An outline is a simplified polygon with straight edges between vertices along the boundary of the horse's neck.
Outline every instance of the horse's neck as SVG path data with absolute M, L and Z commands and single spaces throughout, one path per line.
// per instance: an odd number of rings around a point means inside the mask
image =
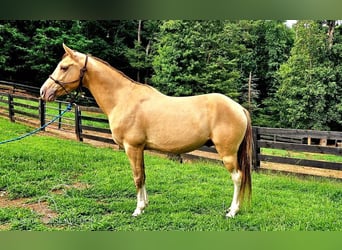
M 105 65 L 101 65 L 101 62 L 96 62 L 92 59 L 92 67 L 93 68 L 89 67 L 87 76 L 84 84 L 89 90 L 92 94 L 100 108 L 101 108 L 106 115 L 109 115 L 112 110 L 121 102 L 121 100 L 127 97 L 128 93 L 132 87 L 130 80 L 126 78 L 118 72 Z

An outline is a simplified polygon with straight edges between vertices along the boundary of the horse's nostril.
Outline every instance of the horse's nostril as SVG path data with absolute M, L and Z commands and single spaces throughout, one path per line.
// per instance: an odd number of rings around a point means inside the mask
M 43 97 L 45 93 L 44 89 L 41 89 L 40 92 L 40 96 Z

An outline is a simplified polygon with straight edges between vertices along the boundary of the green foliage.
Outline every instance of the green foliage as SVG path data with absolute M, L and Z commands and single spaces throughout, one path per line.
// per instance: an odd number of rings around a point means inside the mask
M 334 85 L 329 87 L 329 108 L 327 112 L 329 112 L 329 116 L 333 118 L 328 123 L 329 127 L 333 130 L 341 130 L 342 126 L 342 83 L 341 85 L 342 79 L 342 29 L 341 24 L 335 28 L 334 39 L 334 43 L 329 53 L 329 58 L 334 75 L 336 81 L 329 84 Z
M 333 121 L 337 121 L 341 124 L 341 113 L 336 110 L 336 103 L 340 103 L 341 96 L 336 92 L 339 84 L 336 80 L 336 73 L 331 62 L 328 57 L 329 53 L 328 46 L 325 35 L 326 32 L 318 22 L 310 21 L 301 21 L 296 24 L 296 37 L 294 45 L 291 51 L 291 55 L 288 61 L 279 69 L 279 79 L 280 85 L 276 97 L 279 101 L 279 126 L 295 128 L 299 128 L 325 130 L 329 130 L 329 124 Z
M 153 58 L 154 74 L 152 78 L 153 84 L 164 93 L 177 96 L 184 95 L 191 95 L 212 92 L 220 92 L 230 96 L 235 99 L 239 96 L 238 89 L 238 84 L 240 76 L 237 57 L 243 50 L 243 46 L 236 43 L 233 29 L 238 29 L 234 24 L 223 21 L 189 21 L 171 20 L 163 23 L 157 44 L 157 55 Z
M 139 82 L 143 82 L 145 83 L 149 82 L 150 76 L 149 72 L 153 71 L 152 66 L 152 61 L 154 52 L 154 48 L 153 43 L 157 34 L 158 34 L 161 21 L 151 20 L 144 20 L 146 21 L 139 20 L 136 26 L 137 32 L 137 38 L 134 42 L 134 48 L 127 47 L 125 55 L 131 67 L 137 70 L 136 80 Z
M 76 20 L 59 21 L 61 20 L 8 21 L 0 20 L 0 74 L 1 80 L 10 80 L 37 86 L 41 85 L 52 71 L 64 52 L 61 44 L 64 42 L 72 48 L 102 58 L 135 80 L 153 85 L 166 94 L 180 96 L 217 92 L 225 94 L 233 98 L 251 111 L 254 125 L 274 127 L 305 128 L 335 130 L 342 130 L 342 23 L 332 20 L 313 21 L 304 19 L 290 29 L 280 20 L 241 20 L 235 21 L 213 20 L 113 20 L 84 21 Z M 250 73 L 252 77 L 250 93 L 248 83 Z M 330 32 L 333 37 L 326 36 Z
M 26 50 L 26 43 L 30 39 L 26 35 L 21 33 L 17 28 L 12 26 L 10 23 L 4 22 L 0 22 L 0 42 L 1 46 L 0 61 L 0 68 L 3 75 L 10 78 L 16 72 L 21 70 L 24 66 L 24 61 L 21 55 L 25 54 Z
M 252 72 L 256 79 L 253 79 L 253 83 L 255 84 L 258 91 L 253 109 L 252 108 L 254 125 L 274 127 L 279 119 L 277 109 L 278 101 L 273 97 L 278 88 L 277 75 L 280 65 L 287 61 L 293 42 L 293 30 L 285 26 L 282 21 L 261 20 L 259 21 L 246 21 L 243 25 L 244 29 L 252 36 L 248 39 L 248 47 L 250 50 L 249 56 L 243 61 L 246 68 L 245 73 L 245 78 L 247 72 Z
M 87 46 L 93 42 L 80 34 L 80 25 L 77 21 L 70 23 L 69 27 L 61 27 L 60 23 L 53 23 L 48 26 L 36 29 L 36 32 L 32 39 L 33 45 L 29 48 L 26 63 L 32 65 L 31 69 L 35 72 L 37 79 L 43 79 L 47 76 L 46 72 L 52 72 L 60 59 L 62 50 L 61 45 L 62 43 L 69 44 L 75 49 L 82 51 L 87 51 Z
M 75 20 L 65 21 L 57 21 L 47 20 L 45 21 L 0 21 L 0 41 L 4 41 L 4 46 L 1 47 L 2 52 L 0 58 L 0 72 L 3 78 L 15 81 L 20 81 L 29 82 L 33 85 L 40 86 L 47 77 L 52 72 L 64 53 L 62 46 L 63 42 L 72 48 L 87 53 L 91 53 L 108 61 L 114 66 L 118 61 L 127 63 L 125 57 L 124 52 L 133 40 L 132 34 L 127 34 L 133 26 L 131 21 L 79 21 Z

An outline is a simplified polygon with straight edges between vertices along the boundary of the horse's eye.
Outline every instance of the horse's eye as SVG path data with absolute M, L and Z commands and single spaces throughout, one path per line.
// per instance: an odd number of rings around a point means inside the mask
M 63 71 L 67 71 L 68 70 L 68 66 L 62 66 L 59 68 Z

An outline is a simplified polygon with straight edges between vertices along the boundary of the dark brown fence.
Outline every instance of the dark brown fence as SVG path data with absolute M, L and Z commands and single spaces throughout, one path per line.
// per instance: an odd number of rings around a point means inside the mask
M 260 162 L 262 161 L 304 166 L 337 170 L 342 170 L 342 162 L 330 162 L 318 160 L 311 160 L 298 158 L 287 155 L 283 156 L 266 154 L 262 152 L 261 148 L 275 149 L 279 149 L 288 151 L 299 152 L 313 153 L 334 155 L 338 156 L 342 156 L 342 132 L 328 131 L 303 130 L 295 129 L 283 129 L 259 127 L 254 127 L 253 130 L 255 150 L 254 151 L 254 159 L 256 168 L 260 168 Z
M 301 152 L 342 156 L 342 132 L 289 129 L 284 129 L 257 127 L 253 127 L 254 148 L 253 155 L 254 169 L 260 168 L 261 162 L 270 162 L 295 165 L 337 170 L 342 170 L 342 162 L 331 162 L 319 160 L 303 159 L 292 156 L 285 152 Z M 68 103 L 59 101 L 52 104 L 46 104 L 37 97 L 28 95 L 25 90 L 16 91 L 15 88 L 1 88 L 1 81 L 0 84 L 0 115 L 9 117 L 10 121 L 22 121 L 38 125 L 42 125 L 61 113 Z M 114 144 L 107 119 L 99 108 L 74 105 L 73 110 L 67 115 L 61 118 L 54 124 L 50 128 L 75 134 L 77 139 L 82 142 L 85 139 L 98 141 L 102 143 Z M 204 147 L 197 150 L 198 154 L 184 155 L 181 157 L 203 158 L 207 160 L 218 160 L 217 151 L 212 147 Z M 283 154 L 275 153 L 271 153 L 265 149 L 285 150 Z M 209 155 L 214 155 L 214 157 L 208 156 Z
M 75 130 L 77 137 L 79 141 L 83 141 L 83 139 L 88 139 L 111 144 L 114 144 L 114 142 L 111 138 L 111 132 L 109 128 L 109 124 L 107 118 L 102 118 L 91 116 L 93 114 L 103 114 L 102 110 L 98 108 L 81 106 L 76 105 L 75 110 Z M 89 125 L 83 124 L 87 122 L 95 123 L 95 125 Z M 96 124 L 100 124 L 97 127 Z M 88 112 L 85 114 L 83 113 Z
M 6 93 L 0 92 L 0 116 L 6 116 L 13 122 L 17 121 L 24 122 L 30 124 L 34 126 L 43 126 L 46 122 L 59 115 L 66 107 L 68 103 L 60 101 L 56 102 L 55 105 L 51 106 L 47 105 L 44 101 L 36 97 L 25 95 Z M 68 127 L 72 129 L 74 128 L 74 118 L 66 117 L 58 119 L 52 128 L 60 129 Z

